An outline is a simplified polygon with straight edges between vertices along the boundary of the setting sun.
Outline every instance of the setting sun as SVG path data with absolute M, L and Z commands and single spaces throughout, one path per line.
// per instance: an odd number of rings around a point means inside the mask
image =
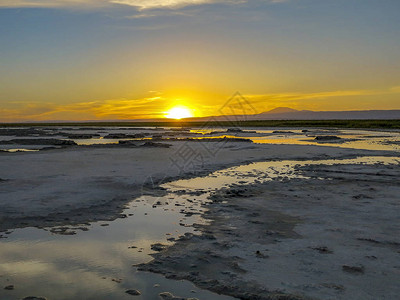
M 177 119 L 188 118 L 193 117 L 191 110 L 185 107 L 173 107 L 175 108 L 171 108 L 166 114 L 165 117 L 168 118 L 173 119 Z

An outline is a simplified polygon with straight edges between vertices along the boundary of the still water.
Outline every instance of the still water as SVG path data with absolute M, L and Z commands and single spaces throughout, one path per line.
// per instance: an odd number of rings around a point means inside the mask
M 170 280 L 160 275 L 138 271 L 134 265 L 151 261 L 151 245 L 157 243 L 170 244 L 181 235 L 187 232 L 198 233 L 190 224 L 207 222 L 200 216 L 206 208 L 207 199 L 211 192 L 228 186 L 243 185 L 283 178 L 306 178 L 295 168 L 312 164 L 399 164 L 399 157 L 364 157 L 355 159 L 316 161 L 283 161 L 259 162 L 218 171 L 204 177 L 180 180 L 162 185 L 167 189 L 167 194 L 161 197 L 143 196 L 131 201 L 124 212 L 127 217 L 110 222 L 98 222 L 60 230 L 65 234 L 55 234 L 56 230 L 48 228 L 42 229 L 32 228 L 18 229 L 1 234 L 0 245 L 0 299 L 21 299 L 28 296 L 45 297 L 49 299 L 133 299 L 125 291 L 129 289 L 137 289 L 143 294 L 134 299 L 159 299 L 159 292 L 170 292 L 177 296 L 211 300 L 234 299 L 227 296 L 219 295 L 196 288 L 191 282 Z M 3 290 L 7 285 L 14 285 L 14 290 Z M 195 213 L 187 216 L 187 212 Z
M 383 150 L 400 152 L 400 130 L 395 130 L 389 131 L 369 130 L 329 129 L 314 129 L 302 130 L 289 128 L 283 129 L 249 128 L 240 132 L 228 132 L 226 128 L 200 129 L 183 129 L 179 130 L 168 128 L 155 128 L 144 130 L 140 130 L 133 128 L 89 128 L 84 130 L 74 129 L 65 130 L 54 128 L 50 131 L 54 134 L 51 138 L 70 140 L 81 146 L 115 144 L 128 139 L 132 140 L 132 138 L 108 138 L 109 134 L 131 135 L 141 133 L 146 137 L 133 139 L 139 141 L 148 140 L 153 138 L 172 139 L 184 139 L 189 138 L 193 139 L 214 138 L 244 138 L 249 139 L 255 143 L 266 144 L 284 144 L 307 145 L 315 145 L 346 148 L 370 150 Z M 0 136 L 0 150 L 10 152 L 39 150 L 48 147 L 48 145 L 13 145 L 1 144 L 1 141 L 7 141 L 16 137 L 4 136 Z M 90 134 L 97 135 L 90 138 L 77 139 L 71 138 L 67 138 L 62 135 L 56 135 L 61 133 L 66 134 Z M 321 141 L 315 140 L 315 136 L 325 136 L 332 135 L 339 137 L 341 139 L 334 141 Z M 38 136 L 36 137 L 19 137 L 19 139 L 30 138 L 42 138 Z

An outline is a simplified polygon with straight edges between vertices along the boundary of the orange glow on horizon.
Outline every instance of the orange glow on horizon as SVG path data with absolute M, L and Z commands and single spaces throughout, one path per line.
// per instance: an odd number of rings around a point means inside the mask
M 175 119 L 179 120 L 185 118 L 189 118 L 193 117 L 193 113 L 192 113 L 191 109 L 188 108 L 183 106 L 176 106 L 167 111 L 165 117 L 171 119 Z

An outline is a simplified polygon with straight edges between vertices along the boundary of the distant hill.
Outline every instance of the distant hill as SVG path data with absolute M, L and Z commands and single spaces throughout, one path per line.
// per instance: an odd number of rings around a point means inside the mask
M 211 119 L 216 121 L 231 120 L 283 120 L 356 120 L 379 120 L 400 119 L 400 110 L 371 110 L 349 111 L 322 111 L 300 110 L 284 107 L 279 107 L 259 114 L 249 115 L 221 116 L 198 118 L 190 118 L 185 120 L 190 121 L 203 121 Z
M 317 111 L 303 110 L 299 111 L 288 108 L 278 108 L 270 111 L 255 115 L 249 116 L 253 120 L 259 119 L 260 120 L 286 119 L 297 120 L 312 120 L 353 119 L 400 119 L 400 110 L 370 110 L 348 111 Z

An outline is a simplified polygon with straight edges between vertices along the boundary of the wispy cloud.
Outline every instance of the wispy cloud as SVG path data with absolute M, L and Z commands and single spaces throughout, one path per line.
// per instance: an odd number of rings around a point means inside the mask
M 286 93 L 266 94 L 250 95 L 246 95 L 246 97 L 255 101 L 273 100 L 284 101 L 298 100 L 319 99 L 324 99 L 332 97 L 364 96 L 381 95 L 390 94 L 395 94 L 400 93 L 400 87 L 393 87 L 386 90 L 355 90 L 333 91 L 326 92 L 306 93 Z
M 326 107 L 326 103 L 324 101 L 335 99 L 347 99 L 350 97 L 354 97 L 388 95 L 400 94 L 400 88 L 396 86 L 386 89 L 342 90 L 337 91 L 317 92 L 306 93 L 302 92 L 296 93 L 281 93 L 259 94 L 249 94 L 245 96 L 252 104 L 262 109 L 268 109 L 284 105 L 299 109 L 320 109 L 319 101 L 323 102 Z
M 169 99 L 159 96 L 154 96 L 141 99 L 116 99 L 84 102 L 68 104 L 64 104 L 38 103 L 39 104 L 21 102 L 17 103 L 12 103 L 11 108 L 0 108 L 0 122 L 12 122 L 34 120 L 34 121 L 51 120 L 87 120 L 122 119 L 129 119 L 152 118 L 162 117 L 165 113 L 161 109 L 168 106 Z
M 146 9 L 161 8 L 177 8 L 186 6 L 195 5 L 205 4 L 219 2 L 231 2 L 227 1 L 197 0 L 111 0 L 110 2 L 115 4 L 119 4 L 132 6 L 137 7 L 142 10 Z
M 140 10 L 159 8 L 179 8 L 187 6 L 206 4 L 225 3 L 243 3 L 248 1 L 246 0 L 0 0 L 0 7 L 6 7 L 13 8 L 20 7 L 47 7 L 51 8 L 58 7 L 103 7 L 115 5 L 125 5 L 134 7 Z
M 47 7 L 51 8 L 60 7 L 99 7 L 109 5 L 111 1 L 105 0 L 0 0 L 0 7 L 16 8 L 21 7 Z

